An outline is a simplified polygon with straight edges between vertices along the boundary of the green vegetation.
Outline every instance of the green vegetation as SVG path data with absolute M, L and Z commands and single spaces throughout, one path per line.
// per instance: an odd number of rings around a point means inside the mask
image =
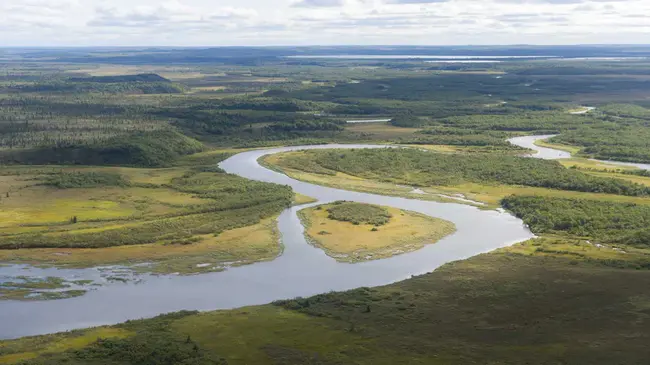
M 642 185 L 617 179 L 596 177 L 574 170 L 566 169 L 559 162 L 527 158 L 497 155 L 454 155 L 428 152 L 412 149 L 364 149 L 352 150 L 306 151 L 304 155 L 293 161 L 288 157 L 284 166 L 314 173 L 327 173 L 332 174 L 339 172 L 359 177 L 375 179 L 414 186 L 457 185 L 467 182 L 480 183 L 494 183 L 540 187 L 563 190 L 617 194 L 633 196 L 647 196 L 650 192 L 650 188 Z
M 442 126 L 429 128 L 422 130 L 419 135 L 411 140 L 406 140 L 405 143 L 412 144 L 452 145 L 457 146 L 496 146 L 507 149 L 518 150 L 518 148 L 507 142 L 508 134 L 503 132 L 491 131 L 478 131 L 470 129 L 452 128 Z
M 60 233 L 50 234 L 36 234 L 30 233 L 4 236 L 0 242 L 0 249 L 51 248 L 96 248 L 131 245 L 150 244 L 160 242 L 172 245 L 189 245 L 197 241 L 196 236 L 212 234 L 217 235 L 224 231 L 258 223 L 262 219 L 277 213 L 288 206 L 283 199 L 276 202 L 266 203 L 245 208 L 230 208 L 226 211 L 220 211 L 215 208 L 208 208 L 208 213 L 200 213 L 179 217 L 160 219 L 136 225 L 125 225 L 119 228 L 111 228 L 97 231 L 90 228 L 87 233 L 82 230 L 69 233 L 64 231 Z
M 52 233 L 47 232 L 47 226 L 42 228 L 45 232 L 30 232 L 0 236 L 0 249 L 63 247 L 93 248 L 163 242 L 170 244 L 191 244 L 197 235 L 218 234 L 226 230 L 256 224 L 262 219 L 276 214 L 290 205 L 293 197 L 292 191 L 288 187 L 246 180 L 235 176 L 210 172 L 189 171 L 183 175 L 172 179 L 168 187 L 178 192 L 188 194 L 202 200 L 202 204 L 182 207 L 175 212 L 139 218 L 135 216 L 101 220 L 105 228 L 94 227 L 89 229 L 69 227 L 70 231 L 62 230 Z M 79 214 L 79 221 L 88 221 L 83 215 Z M 76 225 L 77 221 L 64 223 Z
M 78 282 L 70 281 L 57 277 L 34 278 L 23 276 L 18 276 L 9 281 L 0 282 L 0 300 L 19 300 L 23 301 L 50 300 L 70 298 L 80 296 L 86 293 L 86 289 L 70 289 L 72 285 L 81 286 L 91 284 L 93 281 L 85 282 Z
M 154 94 L 170 94 L 183 92 L 183 88 L 178 85 L 174 85 L 167 79 L 155 74 L 139 74 L 137 75 L 101 76 L 85 77 L 73 77 L 66 79 L 32 80 L 21 83 L 4 85 L 0 84 L 0 93 L 52 93 L 56 94 L 79 93 Z
M 202 151 L 204 147 L 199 142 L 174 131 L 158 131 L 149 133 L 140 133 L 125 137 L 116 137 L 91 145 L 72 144 L 55 147 L 48 147 L 32 149 L 17 149 L 0 151 L 0 162 L 7 164 L 29 164 L 42 165 L 47 164 L 82 165 L 113 165 L 147 167 L 159 167 L 168 166 L 175 160 L 181 156 Z
M 549 140 L 555 142 L 583 147 L 581 154 L 590 156 L 597 159 L 637 162 L 650 162 L 650 131 L 647 125 L 628 125 L 617 122 L 590 128 L 581 128 L 574 131 L 566 132 Z
M 104 167 L 34 167 L 24 166 L 6 167 L 0 170 L 1 217 L 0 230 L 0 262 L 80 267 L 121 264 L 127 265 L 148 262 L 152 265 L 137 267 L 141 271 L 191 273 L 222 270 L 225 262 L 247 263 L 275 258 L 281 251 L 274 218 L 293 201 L 293 193 L 289 187 L 251 181 L 223 173 L 215 164 L 230 156 L 232 152 L 211 151 L 183 157 L 177 160 L 174 168 L 155 169 Z
M 92 172 L 78 171 L 66 172 L 64 171 L 48 176 L 45 181 L 45 185 L 52 186 L 60 189 L 79 188 L 87 188 L 105 186 L 125 186 L 127 183 L 120 174 L 108 172 Z
M 387 224 L 393 216 L 385 209 L 379 206 L 352 202 L 339 201 L 332 204 L 327 210 L 329 219 L 340 221 L 353 223 L 354 225 L 367 224 L 377 226 L 381 226 Z
M 18 289 L 10 288 L 6 289 L 0 288 L 0 300 L 36 301 L 53 300 L 67 299 L 82 296 L 87 293 L 87 290 L 79 290 L 81 289 L 69 290 L 43 291 L 24 289 Z
M 293 204 L 296 205 L 302 205 L 317 202 L 317 199 L 301 194 L 297 193 L 294 195 Z
M 630 104 L 609 104 L 602 107 L 598 109 L 607 115 L 622 118 L 627 118 L 650 119 L 650 109 L 647 108 L 640 105 Z
M 50 266 L 80 268 L 111 265 L 120 265 L 127 266 L 146 263 L 147 265 L 132 266 L 133 271 L 164 274 L 175 273 L 186 275 L 209 272 L 220 271 L 229 266 L 246 264 L 275 259 L 282 251 L 277 225 L 276 217 L 262 219 L 258 224 L 227 230 L 217 235 L 199 235 L 181 244 L 170 244 L 163 242 L 147 244 L 98 248 L 59 248 L 0 250 L 0 260 L 5 262 L 24 263 Z M 86 284 L 73 282 L 79 285 Z
M 156 74 L 136 74 L 134 75 L 126 75 L 104 76 L 78 77 L 73 77 L 68 80 L 76 82 L 86 82 L 109 83 L 136 82 L 172 82 L 167 79 Z
M 475 204 L 467 201 L 463 202 L 443 195 L 433 194 L 422 194 L 413 191 L 412 187 L 401 185 L 397 185 L 393 183 L 361 178 L 354 176 L 323 169 L 321 167 L 322 172 L 314 173 L 302 171 L 303 166 L 308 166 L 310 160 L 305 158 L 306 165 L 298 165 L 296 169 L 288 167 L 304 157 L 305 151 L 283 153 L 265 156 L 260 161 L 264 166 L 271 169 L 285 174 L 295 179 L 311 183 L 340 189 L 364 192 L 383 195 L 396 196 L 436 201 L 460 203 Z M 494 200 L 495 207 L 498 206 L 498 201 L 502 196 Z M 437 150 L 439 146 L 425 146 Z M 454 191 L 453 194 L 458 193 Z M 308 168 L 314 167 L 313 165 Z
M 579 236 L 592 238 L 604 242 L 615 242 L 641 247 L 650 247 L 650 206 L 579 199 L 568 199 L 531 196 L 512 196 L 504 199 L 502 203 L 505 208 L 511 211 L 529 225 L 535 233 L 566 233 Z
M 57 277 L 48 277 L 44 279 L 35 279 L 27 277 L 22 276 L 17 278 L 21 282 L 15 282 L 9 281 L 0 283 L 0 287 L 5 288 L 12 287 L 16 288 L 35 289 L 57 289 L 66 287 L 65 280 Z
M 36 356 L 29 354 L 22 356 L 28 364 L 45 364 L 63 362 L 85 364 L 130 364 L 134 365 L 175 364 L 214 365 L 227 364 L 227 362 L 201 349 L 189 336 L 185 338 L 177 338 L 168 328 L 171 323 L 193 314 L 195 312 L 180 312 L 159 317 L 144 326 L 134 331 L 132 325 L 126 325 L 127 328 L 113 329 L 99 329 L 90 333 L 88 337 L 95 335 L 95 338 L 86 338 L 86 335 L 77 331 L 68 342 L 68 346 L 80 348 L 66 352 L 60 351 L 47 352 L 47 348 L 42 350 L 47 355 L 42 358 L 29 359 Z
M 434 125 L 438 125 L 450 128 L 457 128 L 481 131 L 526 132 L 540 134 L 551 134 L 573 129 L 583 126 L 597 125 L 600 121 L 591 115 L 574 115 L 563 112 L 549 111 L 539 111 L 537 112 L 528 112 L 503 115 L 480 115 L 458 116 L 449 117 L 437 120 Z

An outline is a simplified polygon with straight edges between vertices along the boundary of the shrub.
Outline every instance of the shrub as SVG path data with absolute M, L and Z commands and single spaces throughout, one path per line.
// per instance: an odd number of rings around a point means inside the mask
M 62 172 L 48 176 L 45 181 L 45 185 L 51 186 L 62 189 L 77 188 L 86 188 L 104 186 L 124 186 L 128 184 L 119 174 L 106 172 L 94 172 L 74 171 L 72 172 Z
M 328 210 L 328 218 L 331 219 L 341 221 L 350 222 L 356 225 L 363 224 L 369 224 L 379 226 L 387 224 L 392 216 L 386 209 L 379 206 L 352 202 L 335 202 Z

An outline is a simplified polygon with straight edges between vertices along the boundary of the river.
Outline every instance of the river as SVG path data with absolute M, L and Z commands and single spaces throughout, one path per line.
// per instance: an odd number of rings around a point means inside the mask
M 377 204 L 410 210 L 451 221 L 457 226 L 457 232 L 434 244 L 417 251 L 382 260 L 351 264 L 337 262 L 306 242 L 301 224 L 295 213 L 309 205 L 289 208 L 277 219 L 284 251 L 281 256 L 272 261 L 231 268 L 223 272 L 188 276 L 162 275 L 140 275 L 137 282 L 109 282 L 81 297 L 62 300 L 29 302 L 11 301 L 0 301 L 0 340 L 122 322 L 131 319 L 143 318 L 178 310 L 205 310 L 226 309 L 267 303 L 273 300 L 312 295 L 333 290 L 345 290 L 359 287 L 384 285 L 432 271 L 446 263 L 463 259 L 534 237 L 520 220 L 506 213 L 482 210 L 468 205 L 425 201 L 354 192 L 324 187 L 298 181 L 260 166 L 257 161 L 263 155 L 306 149 L 349 148 L 381 148 L 386 146 L 354 145 L 325 145 L 289 147 L 242 152 L 219 164 L 226 171 L 249 179 L 288 185 L 296 192 L 319 199 L 319 204 L 339 200 L 345 200 Z M 101 271 L 124 271 L 120 268 L 94 268 L 77 270 L 45 269 L 13 265 L 0 268 L 0 276 L 26 275 L 35 277 L 56 276 L 78 279 L 90 278 L 99 280 Z M 571 158 L 568 152 L 536 146 L 535 141 L 550 138 L 552 134 L 511 138 L 510 143 L 537 151 L 529 157 L 548 159 Z M 605 163 L 629 166 L 650 170 L 650 164 L 643 164 L 601 161 Z
M 263 155 L 304 149 L 343 148 L 380 148 L 386 146 L 344 145 L 289 147 L 243 152 L 224 161 L 219 165 L 226 171 L 249 179 L 289 185 L 297 192 L 318 199 L 320 203 L 342 200 L 370 203 L 405 209 L 448 220 L 457 225 L 457 232 L 420 250 L 381 260 L 351 264 L 337 262 L 322 251 L 308 244 L 303 235 L 303 228 L 296 213 L 307 206 L 295 207 L 285 210 L 277 220 L 285 252 L 279 257 L 272 261 L 231 268 L 223 272 L 188 276 L 165 275 L 161 276 L 141 275 L 137 283 L 108 283 L 77 298 L 37 302 L 0 301 L 0 339 L 50 333 L 86 327 L 118 323 L 131 319 L 144 318 L 179 310 L 214 310 L 269 303 L 274 300 L 313 295 L 326 292 L 389 284 L 432 271 L 444 264 L 473 256 L 529 239 L 533 236 L 520 220 L 507 213 L 490 210 L 482 210 L 469 205 L 426 201 L 339 190 L 298 181 L 260 166 L 257 161 Z M 70 271 L 54 269 L 43 270 L 26 267 L 0 267 L 0 276 L 19 272 L 23 275 L 69 275 Z M 77 279 L 97 275 L 98 268 L 73 271 Z
M 550 148 L 542 147 L 535 145 L 535 142 L 557 136 L 555 135 L 535 135 L 531 136 L 525 136 L 508 139 L 509 142 L 517 146 L 533 150 L 537 153 L 528 156 L 543 159 L 564 159 L 572 157 L 570 153 L 568 152 Z M 650 164 L 625 162 L 605 160 L 590 159 L 592 160 L 606 164 L 613 165 L 612 168 L 616 168 L 616 165 L 623 166 L 632 167 L 645 170 L 650 170 Z

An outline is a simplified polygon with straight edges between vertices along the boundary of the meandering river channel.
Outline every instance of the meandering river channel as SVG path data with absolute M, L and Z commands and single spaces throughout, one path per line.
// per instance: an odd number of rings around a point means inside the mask
M 267 303 L 274 300 L 313 295 L 334 290 L 345 290 L 359 287 L 384 285 L 429 272 L 449 262 L 463 259 L 528 239 L 533 236 L 520 220 L 506 213 L 482 210 L 469 205 L 424 201 L 347 191 L 324 187 L 298 181 L 260 166 L 257 160 L 264 155 L 302 149 L 333 148 L 379 148 L 383 146 L 349 145 L 328 145 L 323 146 L 289 147 L 243 152 L 221 163 L 221 167 L 228 172 L 250 179 L 289 185 L 297 192 L 319 199 L 319 204 L 339 200 L 345 200 L 377 204 L 410 210 L 451 221 L 457 225 L 457 232 L 434 244 L 417 251 L 382 260 L 352 264 L 340 263 L 329 257 L 322 251 L 308 244 L 303 235 L 303 228 L 295 212 L 307 206 L 295 207 L 285 210 L 277 220 L 285 252 L 275 260 L 230 268 L 223 272 L 188 276 L 167 275 L 163 276 L 141 275 L 138 282 L 110 282 L 80 297 L 60 300 L 27 302 L 13 301 L 0 301 L 0 338 L 5 339 L 121 322 L 179 310 L 215 310 Z M 23 266 L 0 266 L 0 275 L 57 276 L 73 276 L 78 279 L 97 277 L 100 268 L 76 270 L 40 269 Z
M 289 185 L 297 192 L 318 199 L 318 204 L 339 200 L 345 200 L 377 204 L 410 210 L 451 221 L 457 226 L 457 232 L 434 244 L 417 251 L 382 260 L 352 264 L 336 262 L 322 251 L 308 244 L 303 235 L 303 228 L 295 212 L 307 206 L 295 207 L 285 210 L 277 220 L 285 252 L 273 261 L 231 268 L 223 272 L 188 276 L 165 275 L 161 276 L 139 275 L 136 280 L 109 282 L 80 297 L 61 300 L 28 302 L 12 301 L 0 301 L 0 339 L 42 334 L 100 325 L 112 324 L 179 310 L 215 310 L 268 303 L 273 300 L 312 295 L 333 290 L 345 290 L 359 287 L 384 285 L 432 271 L 446 263 L 463 259 L 534 237 L 520 220 L 506 213 L 482 210 L 470 205 L 425 201 L 354 192 L 319 186 L 298 181 L 260 166 L 257 161 L 263 155 L 305 149 L 358 148 L 385 148 L 385 146 L 357 145 L 326 145 L 289 147 L 244 152 L 231 157 L 219 165 L 226 171 L 249 179 Z M 22 275 L 33 277 L 58 276 L 74 279 L 102 279 L 102 272 L 129 274 L 118 268 L 96 268 L 76 270 L 54 269 L 42 269 L 25 266 L 0 266 L 0 278 Z M 546 135 L 512 138 L 510 143 L 538 151 L 530 157 L 550 159 L 570 158 L 570 153 L 534 145 L 535 141 L 551 137 Z M 632 166 L 650 170 L 650 165 L 602 161 L 606 163 Z
M 382 260 L 352 264 L 336 262 L 322 251 L 308 244 L 303 235 L 303 228 L 295 212 L 307 206 L 295 207 L 285 210 L 277 220 L 285 252 L 273 261 L 231 268 L 223 272 L 188 276 L 166 275 L 162 276 L 140 275 L 137 281 L 121 282 L 110 282 L 80 297 L 61 300 L 28 302 L 12 301 L 0 301 L 0 339 L 42 334 L 100 325 L 111 324 L 179 310 L 215 310 L 268 303 L 273 300 L 312 295 L 333 290 L 345 290 L 359 287 L 384 285 L 432 271 L 446 263 L 463 259 L 534 237 L 520 220 L 506 213 L 483 210 L 464 204 L 442 203 L 346 191 L 301 182 L 260 166 L 256 160 L 265 155 L 303 149 L 348 148 L 381 148 L 386 146 L 354 145 L 326 145 L 277 148 L 244 152 L 231 157 L 219 165 L 226 171 L 249 179 L 289 185 L 297 192 L 318 199 L 320 204 L 338 200 L 345 200 L 377 204 L 410 210 L 451 221 L 457 226 L 457 232 L 434 244 L 417 251 Z M 0 278 L 21 275 L 36 277 L 59 276 L 77 279 L 100 278 L 102 271 L 117 269 L 112 268 L 95 268 L 77 270 L 45 269 L 13 265 L 0 267 Z M 534 146 L 534 142 L 551 136 L 530 136 L 511 139 L 511 143 L 538 151 L 532 157 L 554 159 L 571 157 L 567 152 Z M 650 165 L 615 163 L 650 169 Z

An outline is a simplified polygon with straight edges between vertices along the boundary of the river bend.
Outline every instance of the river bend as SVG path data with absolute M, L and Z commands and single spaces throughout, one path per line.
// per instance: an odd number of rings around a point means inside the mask
M 507 213 L 460 204 L 425 201 L 340 190 L 298 181 L 260 166 L 257 160 L 264 155 L 304 149 L 359 148 L 379 148 L 383 146 L 353 145 L 287 147 L 243 152 L 224 161 L 219 165 L 226 171 L 249 179 L 288 185 L 296 192 L 316 198 L 321 203 L 344 200 L 376 204 L 414 211 L 453 222 L 458 231 L 434 244 L 416 251 L 381 260 L 351 264 L 337 262 L 322 251 L 308 244 L 303 236 L 304 230 L 295 212 L 307 206 L 295 207 L 285 210 L 277 220 L 285 252 L 275 260 L 230 268 L 223 272 L 186 276 L 166 275 L 162 276 L 142 275 L 138 283 L 109 283 L 80 297 L 62 300 L 30 302 L 0 301 L 0 339 L 50 333 L 86 327 L 110 324 L 181 310 L 215 310 L 268 303 L 275 300 L 357 288 L 383 285 L 406 279 L 413 275 L 428 273 L 446 263 L 467 258 L 531 238 L 532 234 L 520 220 Z M 39 275 L 68 275 L 72 272 L 77 277 L 97 275 L 98 268 L 79 270 L 37 269 L 26 267 L 0 267 L 0 276 L 21 271 L 27 275 L 35 269 Z

